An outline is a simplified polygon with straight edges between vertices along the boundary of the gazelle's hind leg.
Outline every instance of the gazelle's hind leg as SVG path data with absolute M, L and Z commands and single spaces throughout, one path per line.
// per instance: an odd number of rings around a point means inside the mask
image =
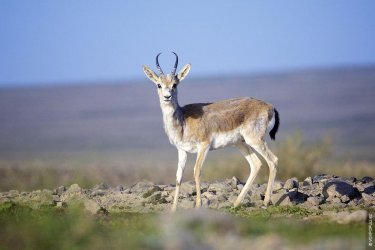
M 265 141 L 263 141 L 258 144 L 254 145 L 252 145 L 253 149 L 257 151 L 266 161 L 269 167 L 270 172 L 265 196 L 264 205 L 267 206 L 269 205 L 271 196 L 273 190 L 273 186 L 275 179 L 277 171 L 277 165 L 278 159 L 269 149 Z
M 237 198 L 234 204 L 234 207 L 237 207 L 243 200 L 257 175 L 262 164 L 258 157 L 256 155 L 252 148 L 245 143 L 240 143 L 236 144 L 236 146 L 249 163 L 251 171 L 248 179 L 246 183 L 241 192 Z

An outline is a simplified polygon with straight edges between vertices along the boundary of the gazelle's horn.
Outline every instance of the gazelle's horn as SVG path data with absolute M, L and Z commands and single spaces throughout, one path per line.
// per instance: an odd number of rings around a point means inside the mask
M 156 60 L 156 64 L 157 68 L 160 73 L 160 75 L 164 75 L 164 74 L 159 64 L 158 58 L 161 53 L 159 53 L 158 55 L 157 53 Z
M 175 52 L 171 52 L 175 55 L 176 59 L 175 64 L 174 63 L 174 68 L 173 68 L 171 73 L 174 77 L 178 64 L 178 56 Z

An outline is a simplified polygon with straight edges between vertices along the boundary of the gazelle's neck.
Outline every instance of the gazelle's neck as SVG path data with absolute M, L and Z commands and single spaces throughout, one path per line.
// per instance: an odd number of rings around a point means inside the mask
M 182 139 L 183 133 L 184 120 L 182 110 L 177 101 L 177 99 L 175 102 L 167 103 L 161 103 L 160 105 L 162 110 L 163 116 L 164 127 L 165 131 L 168 136 L 171 143 L 174 144 Z

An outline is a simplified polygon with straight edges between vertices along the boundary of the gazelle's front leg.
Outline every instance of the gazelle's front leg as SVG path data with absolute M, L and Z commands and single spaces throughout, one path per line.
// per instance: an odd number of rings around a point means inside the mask
M 172 207 L 172 209 L 171 209 L 173 212 L 176 211 L 179 193 L 179 191 L 183 174 L 184 169 L 186 164 L 187 157 L 187 153 L 186 152 L 182 150 L 178 150 L 178 168 L 176 174 L 176 186 L 174 199 Z
M 196 191 L 197 195 L 196 202 L 196 206 L 197 208 L 201 207 L 201 198 L 200 179 L 200 171 L 206 156 L 209 149 L 209 144 L 205 144 L 207 143 L 200 145 L 198 148 L 197 158 L 196 161 L 194 168 L 194 174 L 196 186 Z

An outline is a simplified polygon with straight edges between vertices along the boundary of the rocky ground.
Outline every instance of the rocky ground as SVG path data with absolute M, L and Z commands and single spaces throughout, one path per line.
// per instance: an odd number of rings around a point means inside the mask
M 15 190 L 0 193 L 0 204 L 7 202 L 29 206 L 36 209 L 45 206 L 52 206 L 63 207 L 73 203 L 82 203 L 86 210 L 94 214 L 102 212 L 136 212 L 169 211 L 174 195 L 174 185 L 158 185 L 148 181 L 141 181 L 130 187 L 117 186 L 113 188 L 105 184 L 100 184 L 90 189 L 83 189 L 77 183 L 67 187 L 61 186 L 53 190 L 38 190 L 30 192 L 22 192 Z M 351 209 L 352 210 L 360 210 L 373 209 L 375 204 L 375 181 L 372 177 L 354 178 L 345 178 L 329 175 L 318 175 L 320 176 L 308 177 L 302 181 L 294 177 L 283 182 L 276 181 L 271 199 L 274 206 L 297 206 L 313 211 L 338 211 Z M 219 209 L 231 206 L 245 184 L 234 177 L 230 179 L 209 183 L 202 183 L 202 206 L 206 208 Z M 254 184 L 243 202 L 243 208 L 250 209 L 258 209 L 262 208 L 266 184 Z M 194 207 L 195 199 L 195 187 L 194 182 L 184 182 L 181 186 L 178 209 L 188 209 Z M 358 219 L 346 215 L 336 218 L 343 223 Z

